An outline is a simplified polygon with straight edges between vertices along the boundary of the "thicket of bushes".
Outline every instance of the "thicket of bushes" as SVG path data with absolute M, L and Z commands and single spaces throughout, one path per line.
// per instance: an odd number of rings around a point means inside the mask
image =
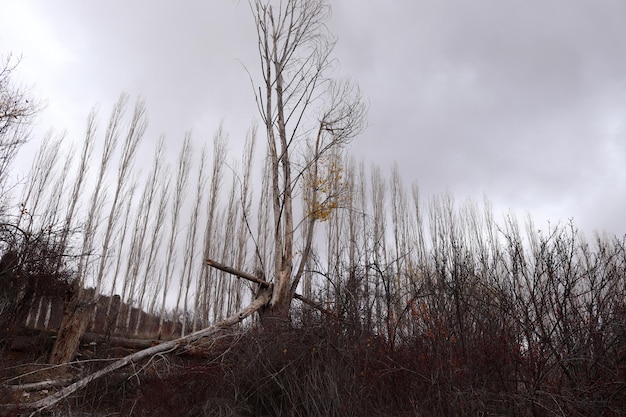
M 248 330 L 225 335 L 206 350 L 208 357 L 201 360 L 179 356 L 155 358 L 145 373 L 107 385 L 108 398 L 96 385 L 85 398 L 101 398 L 101 404 L 123 404 L 128 415 L 247 416 L 580 416 L 620 416 L 626 414 L 626 248 L 623 240 L 598 236 L 592 244 L 584 240 L 570 224 L 542 232 L 530 229 L 523 240 L 513 221 L 500 231 L 503 241 L 482 252 L 472 250 L 460 240 L 455 244 L 436 247 L 426 253 L 426 262 L 402 273 L 413 286 L 391 294 L 373 292 L 369 302 L 364 294 L 368 276 L 349 276 L 337 281 L 334 295 L 343 302 L 329 303 L 325 312 L 295 303 L 291 328 L 272 334 L 254 325 Z M 377 297 L 392 297 L 394 309 L 400 295 L 405 298 L 399 312 L 384 312 L 382 321 L 377 318 Z M 353 285 L 357 277 L 361 287 Z

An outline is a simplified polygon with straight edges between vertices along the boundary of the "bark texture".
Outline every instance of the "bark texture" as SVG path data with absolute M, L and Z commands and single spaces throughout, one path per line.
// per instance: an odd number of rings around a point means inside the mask
M 95 304 L 84 296 L 84 291 L 79 288 L 73 292 L 66 306 L 62 322 L 57 334 L 58 336 L 48 361 L 53 364 L 61 364 L 69 362 L 73 360 L 79 347 L 82 336 L 84 335 L 90 321 Z

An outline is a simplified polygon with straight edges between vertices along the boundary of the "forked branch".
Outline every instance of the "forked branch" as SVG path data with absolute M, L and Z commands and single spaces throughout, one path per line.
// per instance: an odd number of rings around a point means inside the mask
M 271 283 L 260 278 L 250 274 L 225 265 L 207 258 L 205 262 L 207 265 L 219 270 L 226 272 L 233 275 L 250 281 L 259 284 L 263 288 L 271 288 Z M 336 312 L 328 310 L 312 300 L 297 293 L 294 293 L 293 298 L 294 298 L 326 314 L 336 316 Z M 269 295 L 271 298 L 271 291 Z

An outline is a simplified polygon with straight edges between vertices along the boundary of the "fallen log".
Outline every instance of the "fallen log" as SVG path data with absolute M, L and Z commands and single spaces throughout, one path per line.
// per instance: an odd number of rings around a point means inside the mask
M 86 333 L 81 340 L 81 344 L 103 344 L 105 343 L 112 347 L 119 347 L 136 350 L 148 348 L 162 342 L 152 339 L 130 338 L 115 336 L 109 336 L 93 333 Z
M 51 380 L 49 379 L 44 381 L 31 383 L 20 384 L 16 385 L 10 384 L 2 385 L 7 389 L 15 391 L 33 391 L 40 390 L 62 386 L 72 382 L 73 380 L 69 378 L 64 378 L 62 379 Z
M 51 407 L 70 395 L 86 386 L 93 381 L 102 377 L 116 370 L 158 354 L 170 352 L 186 346 L 203 338 L 211 336 L 223 329 L 227 328 L 242 321 L 244 319 L 257 311 L 268 303 L 269 299 L 269 292 L 261 292 L 258 296 L 251 304 L 224 320 L 211 326 L 188 335 L 171 341 L 167 341 L 137 352 L 122 358 L 112 363 L 104 368 L 89 375 L 79 380 L 51 395 L 38 401 L 27 404 L 10 404 L 2 406 L 2 410 L 19 411 L 33 411 L 34 413 L 42 411 Z

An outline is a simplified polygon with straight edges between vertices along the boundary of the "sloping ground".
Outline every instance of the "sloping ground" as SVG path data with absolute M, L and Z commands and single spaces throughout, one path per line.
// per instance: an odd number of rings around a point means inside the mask
M 21 366 L 12 366 L 5 368 L 14 372 L 6 375 L 2 385 L 7 399 L 0 410 L 3 414 L 28 413 L 34 414 L 57 407 L 61 401 L 66 401 L 74 395 L 87 387 L 92 387 L 94 382 L 120 375 L 120 370 L 130 366 L 134 369 L 138 367 L 143 369 L 156 359 L 168 354 L 189 354 L 206 344 L 206 340 L 212 341 L 219 340 L 221 334 L 256 312 L 268 302 L 269 292 L 262 292 L 251 304 L 225 319 L 210 326 L 180 338 L 160 342 L 120 358 L 100 358 L 84 359 L 55 366 L 51 365 L 44 365 L 39 369 L 26 369 L 34 363 L 26 363 Z M 29 399 L 31 390 L 38 391 L 42 398 Z M 53 373 L 54 379 L 48 379 L 41 373 Z M 86 345 L 95 349 L 98 345 L 96 341 Z M 30 382 L 24 380 L 34 376 L 38 381 Z M 48 388 L 59 388 L 50 394 Z M 14 351 L 9 343 L 7 351 Z M 110 345 L 104 344 L 105 350 Z M 15 395 L 21 392 L 21 396 Z
M 160 416 L 203 416 L 322 415 L 382 415 L 381 399 L 385 408 L 392 406 L 385 400 L 391 393 L 395 402 L 402 401 L 391 385 L 381 392 L 373 377 L 365 375 L 367 358 L 375 359 L 375 347 L 371 339 L 361 348 L 356 344 L 347 345 L 337 331 L 324 325 L 302 330 L 291 329 L 279 334 L 268 334 L 260 330 L 253 330 L 246 333 L 224 333 L 210 342 L 170 356 L 157 356 L 146 360 L 134 367 L 110 374 L 65 401 L 61 406 L 49 411 L 50 415 L 60 415 L 64 412 L 75 414 L 81 412 L 99 415 Z M 6 386 L 19 384 L 25 386 L 36 381 L 73 379 L 101 368 L 107 358 L 121 352 L 119 347 L 96 349 L 88 345 L 82 345 L 81 360 L 65 368 L 47 368 L 41 361 L 36 351 L 16 351 L 4 349 L 2 353 L 2 378 L 4 388 L 0 397 L 0 403 L 27 403 L 46 397 L 54 387 L 41 386 L 31 390 L 11 390 Z M 32 334 L 33 341 L 43 336 Z M 379 391 L 374 397 L 370 390 Z
M 169 354 L 155 355 L 132 366 L 109 374 L 70 396 L 47 413 L 56 416 L 84 413 L 113 416 L 343 416 L 474 416 L 479 415 L 531 417 L 557 415 L 580 416 L 626 416 L 626 364 L 623 360 L 617 369 L 607 370 L 589 383 L 589 390 L 549 376 L 537 381 L 524 380 L 522 366 L 530 366 L 523 357 L 511 365 L 505 340 L 472 341 L 464 363 L 453 339 L 442 345 L 430 336 L 393 348 L 384 340 L 371 335 L 347 332 L 341 323 L 323 320 L 269 334 L 261 329 L 239 332 L 221 333 L 208 344 Z M 87 374 L 108 365 L 107 356 L 125 352 L 112 348 L 96 350 L 83 346 L 81 360 L 66 369 L 46 369 L 36 361 L 16 368 L 18 361 L 33 360 L 33 353 L 17 358 L 15 352 L 3 349 L 2 382 L 6 383 L 12 374 L 22 374 L 29 370 L 38 370 L 37 381 L 44 375 L 50 379 Z M 26 399 L 21 392 L 8 392 L 5 386 L 0 399 L 2 403 L 38 399 L 53 388 L 42 388 L 33 392 Z M 517 381 L 506 372 L 515 368 L 520 369 Z M 29 376 L 18 381 L 28 383 Z

